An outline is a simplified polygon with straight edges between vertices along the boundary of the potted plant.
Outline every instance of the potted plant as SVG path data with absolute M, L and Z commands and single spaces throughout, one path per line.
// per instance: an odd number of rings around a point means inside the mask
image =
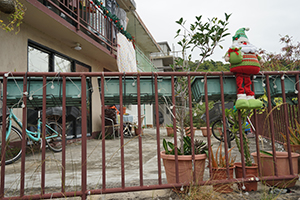
M 20 30 L 20 25 L 22 24 L 26 9 L 27 9 L 25 5 L 18 0 L 10 0 L 12 1 L 4 0 L 0 0 L 0 13 L 2 12 L 5 14 L 7 14 L 7 19 L 3 19 L 2 17 L 6 15 L 2 15 L 0 19 L 0 27 L 7 32 L 14 31 L 16 27 L 18 29 L 16 33 L 18 33 Z
M 202 130 L 202 135 L 205 137 L 209 136 L 208 135 L 207 127 L 200 127 L 201 132 Z M 209 134 L 212 135 L 212 127 L 210 127 Z
M 260 158 L 260 162 L 262 167 L 262 176 L 275 176 L 275 171 L 273 158 L 274 156 L 271 151 L 263 151 L 261 150 L 259 154 Z M 278 176 L 290 175 L 289 161 L 288 152 L 284 152 L 276 151 L 276 163 Z M 265 184 L 269 186 L 275 186 L 278 188 L 289 188 L 295 186 L 296 182 L 298 178 L 291 180 L 269 180 L 262 183 Z M 292 160 L 292 165 L 294 172 L 295 176 L 298 172 L 298 158 L 300 154 L 292 152 L 291 154 Z M 251 153 L 256 163 L 257 161 L 257 156 L 258 158 L 257 152 L 255 152 Z
M 291 149 L 292 152 L 299 153 L 300 155 L 300 125 L 296 118 L 295 121 L 295 125 L 297 126 L 293 129 L 292 127 L 288 127 L 290 132 L 290 138 L 289 136 L 290 141 L 290 145 Z M 286 136 L 282 133 L 280 133 L 284 139 L 285 141 L 284 145 L 285 151 L 288 151 L 287 145 L 287 141 Z M 300 160 L 298 157 L 298 171 L 299 173 L 300 165 Z
M 139 126 L 135 125 L 134 126 L 135 135 L 140 135 L 139 130 L 138 132 L 138 127 Z M 144 131 L 145 126 L 144 124 L 141 128 L 141 135 L 143 135 L 143 131 Z
M 211 55 L 212 55 L 215 49 L 220 46 L 219 44 L 225 37 L 229 35 L 227 26 L 229 22 L 230 14 L 225 13 L 225 20 L 220 19 L 216 20 L 216 18 L 208 19 L 208 22 L 203 22 L 202 16 L 196 16 L 195 22 L 190 24 L 186 26 L 186 21 L 182 18 L 175 22 L 182 27 L 177 30 L 175 38 L 180 38 L 177 43 L 181 46 L 181 56 L 176 57 L 174 65 L 170 65 L 174 71 L 188 72 L 192 72 L 203 71 L 201 68 L 201 64 Z M 188 116 L 190 117 L 189 121 L 193 124 L 191 115 L 186 114 L 193 111 L 187 103 L 192 98 L 189 93 L 190 82 L 191 83 L 195 77 L 193 76 L 177 76 L 176 79 L 175 86 L 176 104 L 172 105 L 174 114 L 176 112 L 176 123 L 179 127 L 179 134 L 180 148 L 183 152 L 183 138 L 185 134 L 184 131 L 185 126 L 184 119 Z M 196 54 L 199 49 L 199 58 L 196 63 L 192 63 L 192 52 Z
M 189 126 L 190 127 L 185 127 L 185 135 L 191 137 L 191 127 Z M 197 127 L 193 127 L 193 133 L 195 136 L 195 132 L 197 129 Z
M 216 151 L 215 156 L 214 155 L 211 147 L 212 169 L 212 180 L 220 180 L 227 179 L 227 172 L 225 156 L 222 155 L 222 143 L 220 143 L 220 144 Z M 220 184 L 214 184 L 213 186 L 213 190 L 217 192 L 224 193 L 229 193 L 233 191 L 233 187 L 232 189 L 233 184 L 231 183 L 222 184 L 218 183 Z M 232 148 L 228 150 L 229 169 L 229 173 L 230 179 L 233 179 L 233 171 L 235 167 L 234 163 L 236 158 L 231 156 L 231 152 L 234 147 L 232 147 Z
M 233 109 L 225 109 L 225 114 L 231 125 L 229 128 L 230 130 L 234 135 L 236 144 L 240 153 L 242 152 L 240 139 L 241 140 L 242 140 L 244 156 L 245 168 L 246 174 L 246 178 L 257 177 L 258 177 L 258 168 L 257 164 L 253 163 L 251 159 L 250 149 L 249 145 L 249 141 L 245 130 L 249 128 L 249 124 L 246 123 L 247 119 L 247 115 L 248 116 L 251 114 L 252 110 L 240 109 L 241 121 L 240 123 L 238 117 L 238 112 L 235 108 Z M 258 182 L 254 181 L 252 182 L 242 183 L 238 183 L 238 187 L 240 190 L 249 191 L 257 191 L 257 183 Z M 235 162 L 235 172 L 236 178 L 243 178 L 243 171 L 242 164 L 241 162 L 237 162 L 236 164 Z M 242 133 L 240 138 L 239 135 L 240 137 L 239 131 L 240 125 L 241 126 Z
M 277 175 L 280 176 L 291 175 L 290 171 L 289 158 L 289 153 L 287 152 L 275 151 L 273 154 L 273 151 L 268 151 L 260 150 L 260 152 L 255 152 L 251 153 L 254 159 L 255 163 L 257 163 L 258 156 L 260 157 L 261 169 L 261 175 L 262 177 L 275 176 L 274 158 L 276 154 L 276 161 Z M 289 188 L 295 186 L 296 182 L 299 179 L 297 178 L 290 180 L 268 180 L 263 182 L 263 184 L 267 184 L 269 186 L 275 186 L 279 188 Z M 300 154 L 291 151 L 292 165 L 294 175 L 298 174 L 298 159 L 300 155 Z M 291 137 L 291 148 L 293 142 L 292 142 L 295 138 L 292 133 L 296 133 L 294 129 L 289 128 L 291 132 L 292 130 Z M 284 134 L 281 135 L 286 139 Z M 299 123 L 296 128 L 296 130 L 299 126 Z
M 290 131 L 290 135 L 289 140 L 290 138 L 291 151 L 293 152 L 300 153 L 300 125 L 297 121 L 295 118 L 296 128 L 293 129 L 292 127 L 288 127 L 289 131 Z M 281 134 L 285 141 L 284 146 L 284 147 L 287 152 L 287 139 L 285 135 L 281 132 L 280 134 Z
M 163 143 L 164 151 L 161 152 L 161 157 L 163 161 L 168 184 L 176 183 L 175 156 L 175 149 L 177 149 L 178 155 L 178 167 L 179 183 L 183 184 L 187 184 L 193 182 L 193 170 L 195 170 L 196 176 L 195 178 L 196 182 L 203 181 L 203 177 L 205 166 L 205 160 L 207 157 L 207 144 L 204 142 L 197 139 L 194 140 L 194 144 L 195 160 L 193 168 L 192 151 L 192 141 L 190 137 L 184 136 L 183 141 L 184 139 L 183 151 L 179 148 L 175 146 L 172 142 L 167 142 L 164 138 Z
M 171 124 L 167 124 L 166 127 L 167 132 L 167 136 L 172 137 L 174 136 L 174 128 L 172 122 Z

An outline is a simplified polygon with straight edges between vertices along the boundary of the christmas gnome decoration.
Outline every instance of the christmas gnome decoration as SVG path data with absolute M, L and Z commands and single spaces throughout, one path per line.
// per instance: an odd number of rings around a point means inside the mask
M 230 71 L 234 73 L 236 78 L 237 90 L 237 100 L 235 106 L 238 109 L 252 109 L 261 108 L 262 102 L 254 97 L 254 93 L 251 89 L 251 81 L 250 76 L 259 73 L 261 65 L 263 61 L 260 56 L 257 55 L 257 48 L 250 43 L 245 33 L 250 28 L 241 28 L 236 31 L 236 33 L 233 37 L 233 41 L 232 46 L 227 52 L 225 56 L 225 61 L 230 62 Z

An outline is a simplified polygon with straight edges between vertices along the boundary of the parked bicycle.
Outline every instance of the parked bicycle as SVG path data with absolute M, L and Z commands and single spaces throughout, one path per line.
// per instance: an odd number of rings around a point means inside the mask
M 10 164 L 16 161 L 21 157 L 22 149 L 22 132 L 16 127 L 12 123 L 13 121 L 17 124 L 20 129 L 22 129 L 22 124 L 15 114 L 14 114 L 12 109 L 9 109 L 8 115 L 6 118 L 6 134 L 5 157 L 5 164 Z M 60 124 L 54 121 L 50 121 L 46 123 L 46 143 L 49 148 L 54 152 L 58 152 L 62 151 L 63 142 L 62 141 L 62 128 Z M 37 131 L 31 131 L 26 128 L 26 134 L 29 139 L 34 142 L 41 142 L 42 138 L 41 136 L 42 128 L 41 111 L 38 111 Z M 0 152 L 2 149 L 2 137 L 0 137 Z M 0 130 L 2 134 L 2 121 L 0 124 Z M 0 162 L 2 158 L 1 156 Z M 2 120 L 2 115 L 1 118 Z
M 224 129 L 223 123 L 224 124 L 222 116 L 222 106 L 221 102 L 216 102 L 213 107 L 213 108 L 209 110 L 209 121 L 211 125 L 212 129 L 212 133 L 215 138 L 220 141 L 224 142 L 224 138 L 225 132 L 227 135 L 227 142 L 230 149 L 231 146 L 231 141 L 235 138 L 234 134 L 230 131 L 230 126 L 231 128 L 232 124 L 225 116 L 226 132 Z M 233 102 L 227 102 L 229 103 L 225 103 L 225 109 L 229 109 L 233 108 L 234 104 Z M 203 114 L 200 118 L 206 122 L 206 114 Z
M 213 108 L 209 110 L 209 119 L 212 129 L 212 133 L 214 137 L 218 140 L 222 142 L 224 142 L 224 133 L 228 134 L 227 135 L 227 140 L 228 146 L 230 149 L 231 145 L 231 141 L 235 139 L 235 135 L 233 134 L 231 130 L 233 125 L 233 121 L 225 117 L 226 131 L 224 129 L 224 124 L 222 115 L 221 102 L 216 102 L 218 103 L 215 103 Z M 247 127 L 245 130 L 246 134 L 251 132 L 250 126 L 255 132 L 255 128 L 253 126 L 249 117 L 247 117 L 246 126 Z M 235 109 L 234 107 L 234 103 L 232 102 L 227 102 L 229 103 L 225 103 L 225 109 Z M 205 114 L 201 117 L 205 122 L 206 120 L 206 116 Z

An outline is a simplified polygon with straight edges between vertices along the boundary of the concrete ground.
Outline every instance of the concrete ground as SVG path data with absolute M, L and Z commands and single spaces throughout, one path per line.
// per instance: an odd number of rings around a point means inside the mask
M 143 159 L 143 173 L 144 185 L 149 185 L 158 184 L 157 152 L 156 129 L 145 129 L 142 137 Z M 212 192 L 212 186 L 202 186 L 200 190 L 206 192 L 207 199 L 273 199 L 278 196 L 278 199 L 300 199 L 300 185 L 298 180 L 297 185 L 290 189 L 293 193 L 276 195 L 269 194 L 269 188 L 259 182 L 257 192 L 242 193 L 234 186 L 234 192 L 227 194 L 221 194 Z M 121 157 L 120 138 L 105 141 L 106 173 L 106 188 L 113 188 L 121 186 Z M 102 185 L 102 140 L 93 140 L 87 141 L 87 153 L 88 157 L 87 166 L 87 189 L 101 189 Z M 66 191 L 81 191 L 81 142 L 79 141 L 67 145 L 66 154 Z M 125 181 L 126 187 L 131 186 L 139 186 L 139 178 L 138 137 L 124 138 Z M 178 192 L 174 192 L 170 189 L 158 190 L 96 195 L 87 197 L 92 200 L 105 199 L 198 199 L 191 196 L 195 193 L 190 193 L 190 198 L 181 196 Z M 36 194 L 40 194 L 41 178 L 41 156 L 40 152 L 29 152 L 26 157 L 25 195 Z M 53 153 L 49 150 L 46 151 L 46 193 L 59 192 L 61 185 L 61 153 Z M 19 195 L 20 179 L 20 168 L 21 164 L 19 159 L 16 163 L 6 166 L 5 173 L 5 192 L 6 196 Z M 172 141 L 174 137 L 167 137 L 165 128 L 160 128 L 161 150 L 162 150 L 162 138 Z M 260 148 L 266 150 L 271 150 L 270 143 L 266 140 L 261 139 Z M 251 152 L 256 151 L 254 138 L 249 138 Z M 201 130 L 196 130 L 196 138 L 206 141 L 207 138 L 202 136 Z M 236 162 L 240 162 L 240 157 L 237 147 L 231 153 L 236 156 Z M 219 145 L 219 142 L 212 136 L 212 142 L 214 151 Z M 161 161 L 162 177 L 163 184 L 166 180 L 163 164 Z M 209 176 L 208 168 L 205 168 L 204 180 L 208 180 Z M 277 150 L 282 150 L 282 146 L 277 144 Z M 76 197 L 66 199 L 80 199 L 80 197 Z M 236 143 L 232 140 L 232 147 Z M 205 199 L 203 195 L 200 199 Z

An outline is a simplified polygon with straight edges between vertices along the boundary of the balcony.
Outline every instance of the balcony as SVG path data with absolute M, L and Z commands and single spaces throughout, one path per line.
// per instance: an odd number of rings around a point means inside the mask
M 101 57 L 101 61 L 108 65 L 113 69 L 117 70 L 116 63 L 116 33 L 119 31 L 114 22 L 112 21 L 104 14 L 102 9 L 95 5 L 92 1 L 86 0 L 81 1 L 77 0 L 34 0 L 22 1 L 27 9 L 24 19 L 24 23 L 39 31 L 51 36 L 61 42 L 63 46 L 73 48 L 78 43 L 80 43 L 82 47 L 81 53 L 94 58 L 98 58 Z
M 157 70 L 153 63 L 149 60 L 141 50 L 136 46 L 136 56 L 138 71 L 143 72 L 157 72 Z

